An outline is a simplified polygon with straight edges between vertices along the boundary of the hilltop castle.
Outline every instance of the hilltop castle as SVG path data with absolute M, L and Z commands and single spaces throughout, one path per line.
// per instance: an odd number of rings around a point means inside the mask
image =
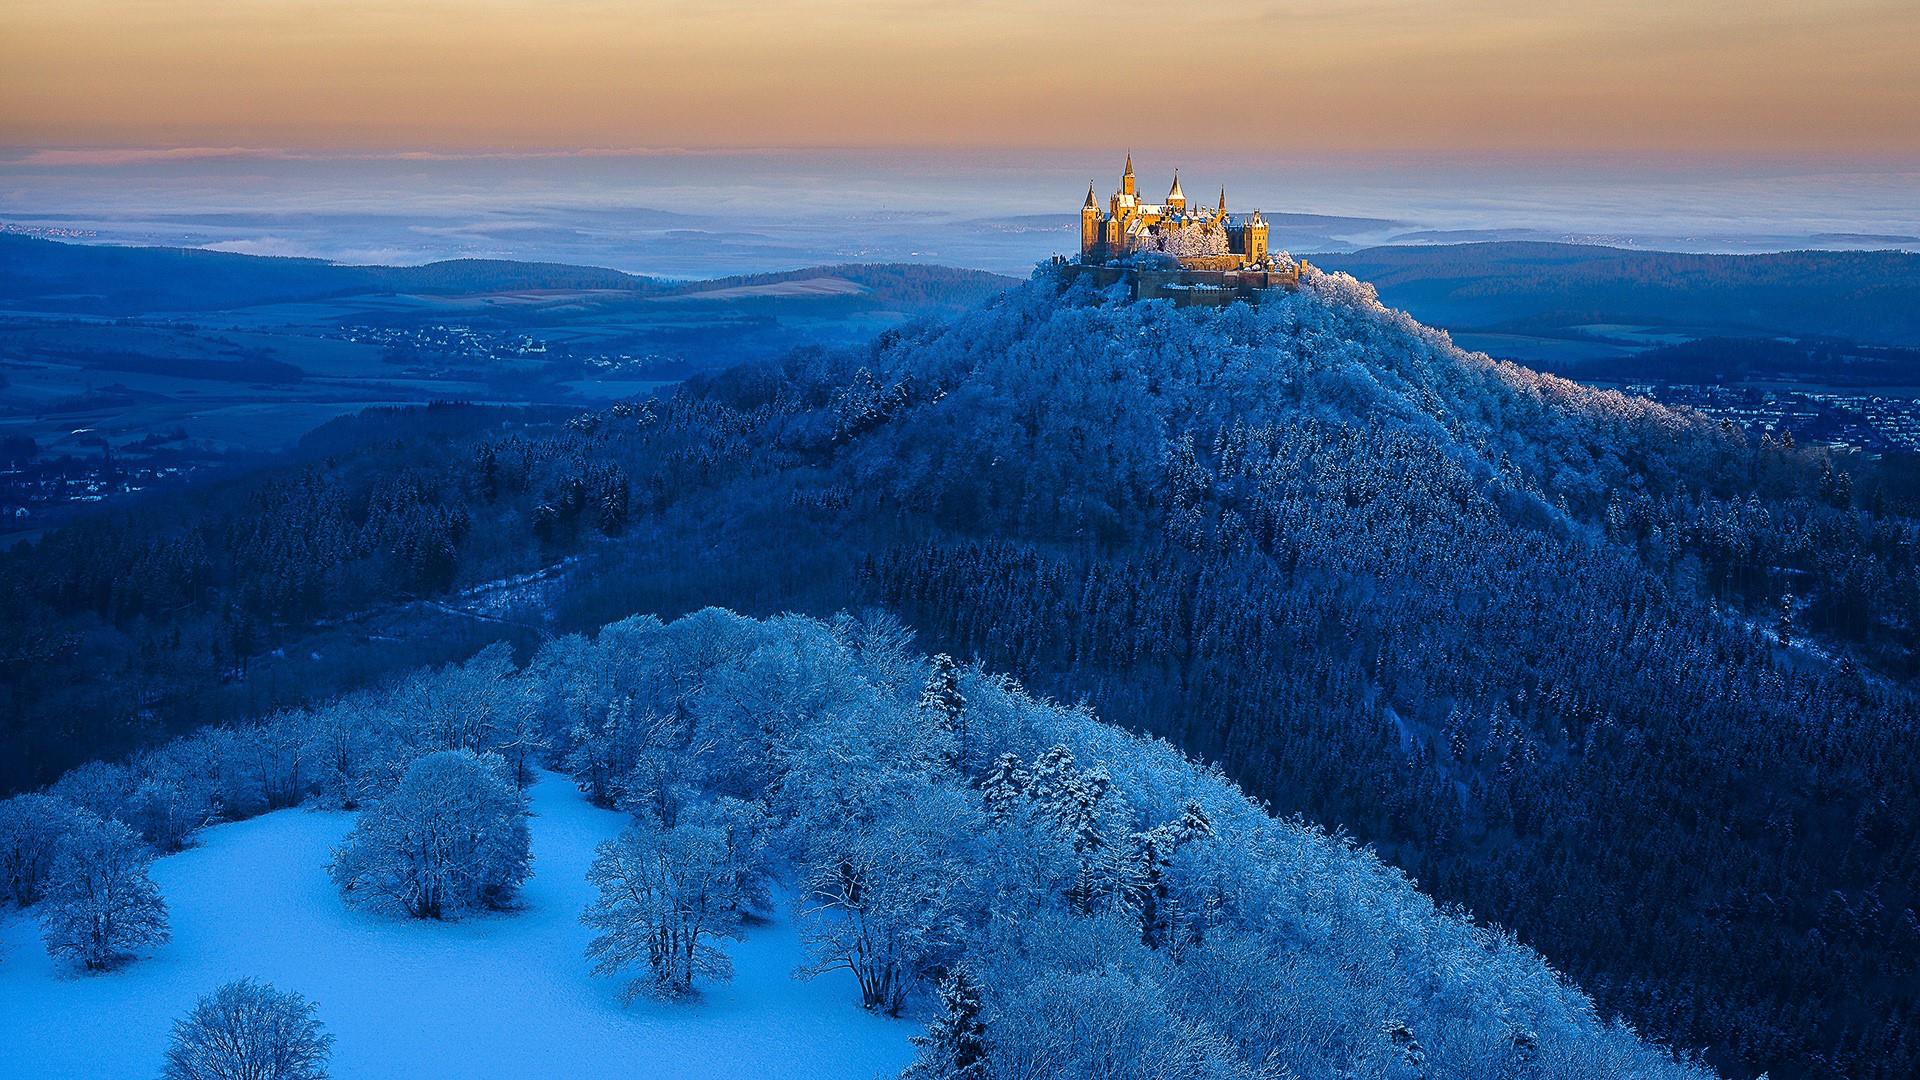
M 1081 212 L 1080 267 L 1093 271 L 1100 285 L 1128 279 L 1138 298 L 1171 297 L 1182 303 L 1218 303 L 1255 296 L 1261 289 L 1297 287 L 1299 267 L 1290 257 L 1269 253 L 1269 226 L 1260 211 L 1237 217 L 1228 213 L 1224 187 L 1214 208 L 1190 206 L 1176 170 L 1171 188 L 1162 204 L 1142 202 L 1129 152 L 1118 191 L 1111 195 L 1103 212 L 1091 182 Z

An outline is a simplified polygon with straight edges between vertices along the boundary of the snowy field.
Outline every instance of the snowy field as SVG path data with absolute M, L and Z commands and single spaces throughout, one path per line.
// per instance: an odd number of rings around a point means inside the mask
M 615 980 L 592 977 L 582 953 L 590 935 L 577 918 L 592 897 L 584 876 L 596 843 L 619 832 L 623 816 L 587 805 L 564 777 L 547 777 L 532 789 L 534 870 L 521 911 L 442 924 L 406 922 L 345 908 L 322 869 L 353 819 L 346 813 L 290 810 L 208 830 L 195 849 L 157 861 L 152 872 L 171 909 L 173 940 L 116 973 L 84 977 L 50 963 L 32 917 L 9 915 L 0 930 L 0 1077 L 108 1079 L 158 1076 L 170 1026 L 199 996 L 232 979 L 253 975 L 312 998 L 335 1041 L 332 1074 L 339 1080 L 362 1078 L 679 1077 L 866 1077 L 896 1074 L 913 1056 L 907 1038 L 918 1027 L 865 1014 L 849 976 L 832 972 L 806 984 L 789 977 L 804 956 L 792 926 L 784 920 L 754 929 L 745 942 L 725 943 L 736 965 L 736 980 L 687 1005 L 638 1000 L 623 1009 Z

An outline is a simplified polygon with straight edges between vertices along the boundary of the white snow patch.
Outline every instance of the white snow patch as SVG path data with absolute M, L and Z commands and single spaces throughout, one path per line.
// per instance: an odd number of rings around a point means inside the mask
M 906 1039 L 916 1026 L 866 1014 L 849 979 L 833 973 L 803 984 L 789 977 L 804 957 L 793 927 L 784 917 L 729 945 L 736 980 L 685 1004 L 640 1000 L 623 1009 L 615 980 L 594 978 L 582 953 L 591 933 L 577 921 L 592 895 L 584 876 L 596 843 L 619 832 L 625 817 L 589 806 L 564 777 L 547 776 L 532 788 L 534 868 L 521 911 L 439 924 L 398 920 L 345 908 L 323 870 L 352 821 L 347 813 L 289 810 L 206 831 L 198 848 L 157 861 L 152 872 L 171 908 L 173 940 L 114 974 L 84 976 L 50 963 L 31 913 L 0 918 L 0 1078 L 151 1078 L 159 1073 L 172 1020 L 220 983 L 250 975 L 309 996 L 336 1042 L 331 1074 L 338 1080 L 377 1078 L 664 1077 L 867 1077 L 895 1075 L 913 1056 Z

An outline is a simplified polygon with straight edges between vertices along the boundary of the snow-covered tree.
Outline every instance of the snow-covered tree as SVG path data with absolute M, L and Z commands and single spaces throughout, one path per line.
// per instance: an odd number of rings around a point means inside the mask
M 500 717 L 495 730 L 493 750 L 504 758 L 512 768 L 516 784 L 524 789 L 533 783 L 537 768 L 552 749 L 552 742 L 547 736 L 536 698 L 527 685 L 517 680 L 503 689 Z
M 624 992 L 628 1000 L 646 991 L 673 998 L 693 992 L 696 978 L 723 983 L 732 977 L 731 962 L 714 940 L 743 938 L 742 920 L 758 894 L 764 897 L 763 827 L 751 807 L 727 799 L 733 806 L 708 805 L 689 809 L 671 829 L 644 823 L 629 827 L 622 835 L 601 845 L 587 879 L 600 893 L 581 920 L 599 932 L 586 949 L 598 975 L 615 975 L 644 963 L 647 973 L 628 982 Z
M 1177 913 L 1173 908 L 1166 877 L 1167 862 L 1187 843 L 1213 835 L 1212 824 L 1198 803 L 1189 802 L 1179 819 L 1133 837 L 1131 846 L 1135 867 L 1124 895 L 1140 919 L 1142 944 L 1152 950 L 1167 945 L 1175 927 Z
M 800 972 L 807 977 L 838 969 L 852 973 L 860 989 L 863 1007 L 899 1016 L 912 989 L 942 966 L 959 943 L 963 930 L 950 896 L 962 872 L 945 854 L 937 829 L 926 817 L 938 813 L 931 799 L 924 805 L 893 806 L 890 816 L 818 837 L 807 857 L 803 902 L 804 938 L 815 960 Z
M 26 906 L 37 902 L 53 865 L 63 837 L 74 828 L 81 813 L 64 801 L 45 794 L 27 794 L 0 801 L 0 904 Z
M 190 1013 L 175 1022 L 162 1080 L 325 1080 L 333 1039 L 316 1017 L 316 1006 L 299 993 L 279 991 L 271 985 L 248 978 L 228 983 L 200 999 Z
M 125 819 L 133 793 L 139 782 L 132 770 L 123 763 L 95 761 L 77 767 L 64 775 L 49 788 L 49 793 L 104 819 Z
M 664 797 L 666 779 L 662 749 L 679 741 L 683 732 L 674 717 L 638 707 L 632 697 L 620 697 L 577 721 L 569 734 L 571 748 L 565 757 L 566 765 L 594 803 L 605 806 L 659 803 Z
M 981 780 L 982 797 L 989 815 L 995 822 L 1005 822 L 1020 805 L 1031 778 L 1018 755 L 1008 752 L 1000 755 L 989 772 Z
M 45 946 L 54 958 L 71 958 L 90 971 L 106 970 L 125 959 L 133 950 L 169 941 L 166 904 L 148 874 L 151 852 L 130 827 L 119 821 L 103 821 L 87 813 L 74 817 L 45 882 L 40 918 Z
M 966 701 L 959 688 L 959 668 L 951 656 L 943 653 L 932 657 L 932 670 L 918 703 L 919 709 L 927 718 L 938 739 L 942 766 L 965 772 L 969 761 L 966 719 Z
M 1103 768 L 1079 769 L 1070 750 L 1064 744 L 1052 747 L 1031 766 L 1026 792 L 1037 820 L 1054 835 L 1070 844 L 1080 867 L 1068 894 L 1076 909 L 1087 911 L 1102 888 L 1095 866 L 1107 857 L 1108 839 L 1102 828 L 1103 805 L 1111 788 L 1111 778 Z
M 240 750 L 267 810 L 296 806 L 313 790 L 315 775 L 313 759 L 315 719 L 311 712 L 296 709 L 282 711 L 240 734 Z
M 1413 1031 L 1402 1019 L 1390 1018 L 1382 1023 L 1382 1032 L 1408 1072 L 1416 1078 L 1425 1076 L 1426 1052 Z
M 1214 224 L 1196 223 L 1185 227 L 1169 225 L 1160 228 L 1157 238 L 1157 247 L 1159 251 L 1178 257 L 1187 256 L 1221 255 L 1228 253 L 1228 240 L 1224 227 Z
M 266 805 L 240 733 L 228 728 L 206 728 L 136 757 L 134 767 L 146 780 L 172 787 L 180 800 L 165 810 L 203 819 L 203 823 L 243 818 L 264 811 Z M 161 847 L 155 836 L 159 822 L 130 820 Z M 137 804 L 133 812 L 142 813 Z
M 511 781 L 507 764 L 495 755 L 478 755 L 467 749 L 434 752 L 414 762 L 394 791 L 363 813 L 339 850 L 329 871 L 347 901 L 392 905 L 412 917 L 440 918 L 476 908 L 504 906 L 530 874 L 531 856 L 525 797 Z
M 727 796 L 718 796 L 710 803 L 697 807 L 683 816 L 694 825 L 712 830 L 721 837 L 725 853 L 725 866 L 731 875 L 732 904 L 743 916 L 770 911 L 772 907 L 771 839 L 773 831 L 773 821 L 762 806 Z
M 986 1034 L 982 1018 L 981 986 L 963 965 L 953 971 L 937 985 L 941 1009 L 928 1023 L 926 1033 L 911 1037 L 912 1043 L 919 1048 L 919 1057 L 902 1073 L 901 1080 L 987 1080 L 991 1075 L 986 1058 Z
M 388 758 L 399 744 L 394 713 L 365 693 L 341 699 L 315 711 L 312 736 L 313 769 L 317 774 L 320 793 L 330 804 L 353 810 L 376 797 L 381 789 L 398 778 L 398 770 L 393 768 Z
M 1232 1044 L 1203 1021 L 1179 1013 L 1152 980 L 1117 966 L 1093 967 L 1077 970 L 1034 970 L 1011 974 L 986 1011 L 987 1054 L 998 1077 L 1098 1077 L 1110 1080 L 1250 1080 L 1257 1076 L 1292 1076 L 1285 1069 L 1257 1070 L 1234 1061 Z
M 463 749 L 484 753 L 503 742 L 502 734 L 517 727 L 517 712 L 524 707 L 524 699 L 513 679 L 516 669 L 509 644 L 497 643 L 484 648 L 466 661 L 416 675 L 401 686 L 394 702 L 413 728 L 413 743 L 422 751 Z
M 150 778 L 142 781 L 133 792 L 126 810 L 129 821 L 149 843 L 162 852 L 180 851 L 194 831 L 209 823 L 210 811 L 204 792 L 192 790 L 176 780 L 165 778 Z

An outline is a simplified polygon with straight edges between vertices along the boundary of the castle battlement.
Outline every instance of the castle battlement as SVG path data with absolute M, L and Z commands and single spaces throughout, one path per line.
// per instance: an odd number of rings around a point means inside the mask
M 1268 251 L 1269 226 L 1260 211 L 1238 216 L 1228 212 L 1224 187 L 1214 208 L 1190 206 L 1177 171 L 1165 201 L 1156 204 L 1141 201 L 1130 153 L 1117 191 L 1111 195 L 1104 211 L 1097 201 L 1091 181 L 1081 212 L 1081 250 L 1078 265 L 1101 285 L 1130 281 L 1137 299 L 1172 298 L 1181 303 L 1218 303 L 1254 297 L 1264 289 L 1298 287 L 1300 265 L 1284 254 Z

